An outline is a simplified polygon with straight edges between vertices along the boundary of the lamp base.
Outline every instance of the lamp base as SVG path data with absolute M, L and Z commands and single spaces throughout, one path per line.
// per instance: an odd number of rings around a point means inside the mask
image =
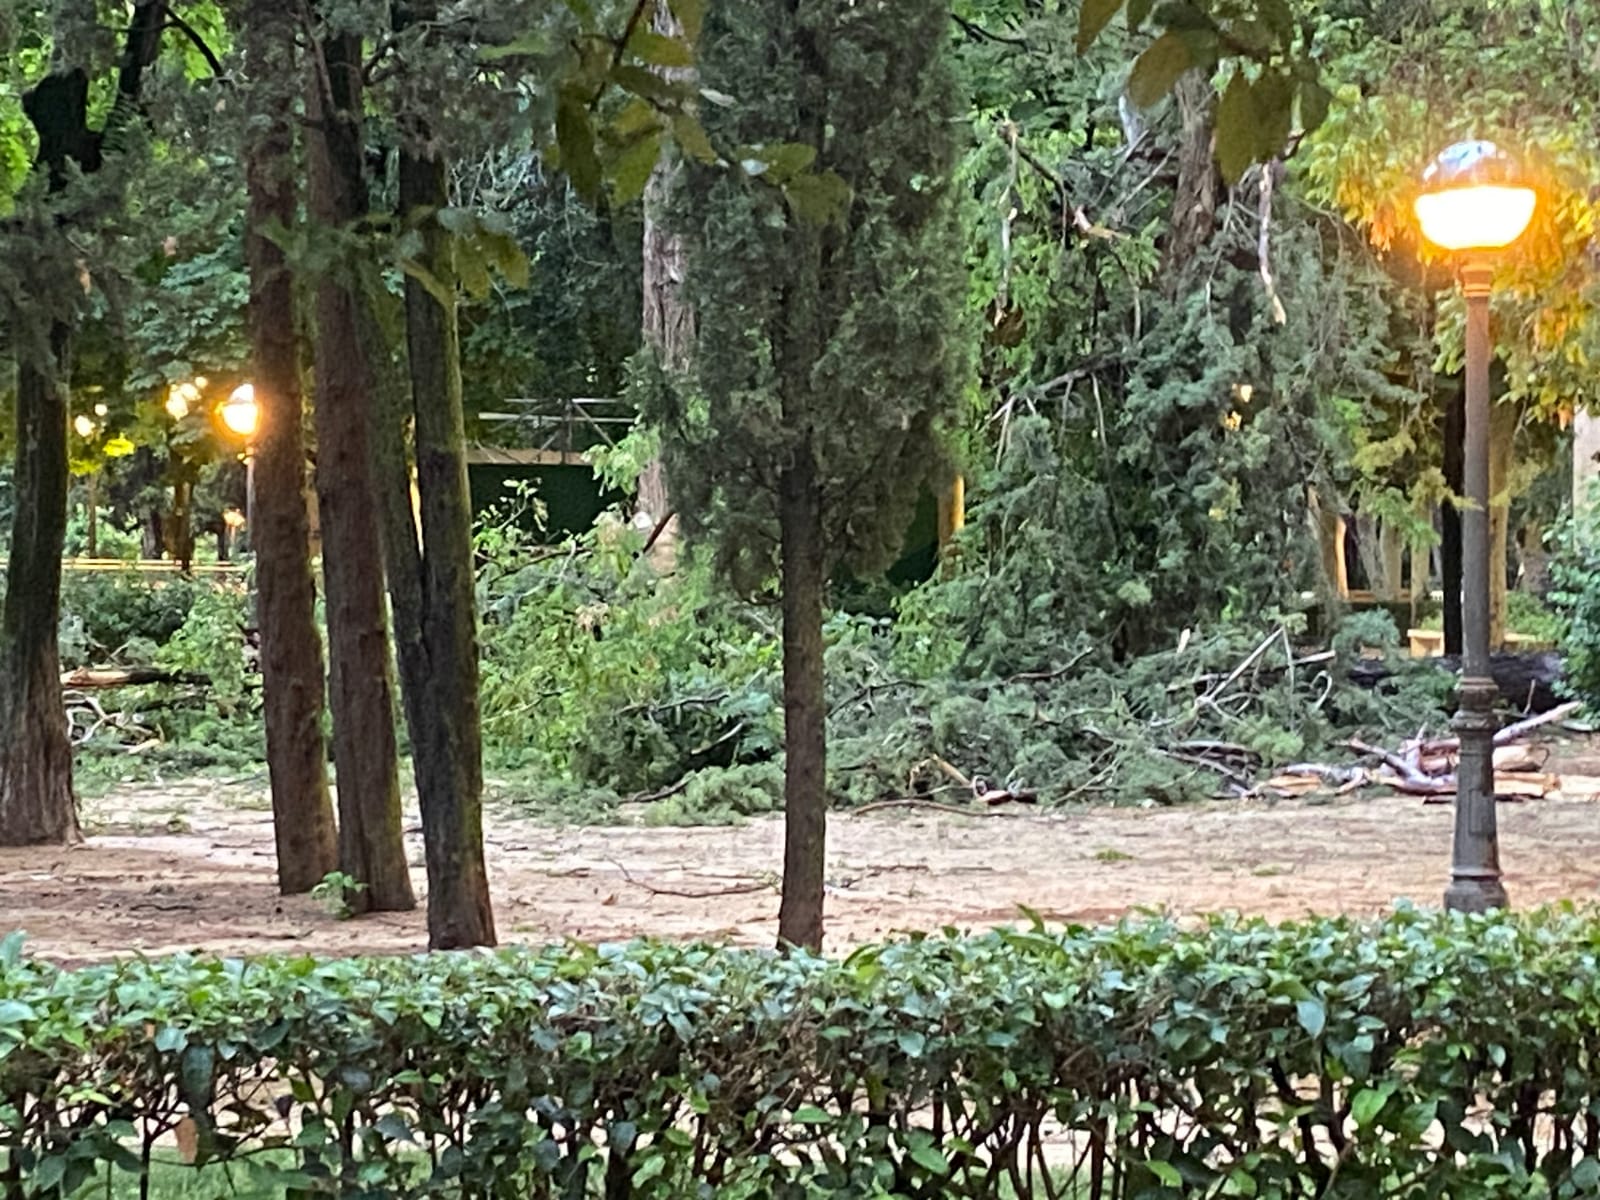
M 1451 881 L 1444 894 L 1444 905 L 1447 910 L 1471 913 L 1482 913 L 1509 907 L 1508 894 L 1498 878 L 1458 878 Z

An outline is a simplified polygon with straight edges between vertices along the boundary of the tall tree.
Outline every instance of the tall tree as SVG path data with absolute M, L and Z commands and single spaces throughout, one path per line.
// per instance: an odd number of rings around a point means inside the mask
M 71 376 L 72 323 L 49 303 L 40 303 L 49 323 L 43 337 L 21 351 L 18 366 L 15 495 L 4 606 L 0 619 L 0 843 L 16 845 L 71 841 L 79 838 L 67 720 L 60 690 L 58 635 L 61 571 L 69 481 L 66 390 Z M 168 0 L 144 0 L 131 7 L 117 70 L 110 112 L 101 131 L 88 125 L 90 81 L 86 66 L 70 61 L 69 39 L 62 39 L 53 69 L 24 96 L 24 110 L 38 137 L 34 170 L 43 173 L 50 198 L 68 193 L 75 173 L 97 174 L 108 154 L 117 154 L 123 133 L 138 120 L 144 80 L 157 55 L 168 14 Z M 65 234 L 72 215 L 64 210 L 33 213 L 34 241 L 48 255 L 74 259 Z M 81 14 L 62 14 L 66 24 L 79 19 Z
M 382 549 L 369 434 L 374 419 L 373 378 L 361 332 L 354 270 L 345 268 L 327 271 L 316 285 L 315 413 L 318 442 L 316 478 L 322 539 L 330 661 L 329 686 L 339 813 L 340 869 L 363 886 L 346 900 L 355 910 L 406 911 L 415 905 L 404 848 Z M 347 236 L 368 210 L 362 123 L 361 40 L 353 33 L 335 28 L 312 42 L 307 92 L 309 209 L 331 240 Z
M 494 944 L 496 940 L 482 839 L 482 761 L 470 495 L 467 481 L 454 246 L 439 214 L 450 205 L 444 151 L 421 112 L 402 116 L 398 198 L 402 222 L 420 238 L 417 269 L 406 281 L 405 307 L 413 440 L 421 514 L 421 539 L 389 539 L 389 569 L 403 693 L 424 830 L 430 947 L 438 949 Z M 439 11 L 434 0 L 398 0 L 392 11 L 396 32 L 425 38 Z
M 733 0 L 709 12 L 700 65 L 704 84 L 739 101 L 707 118 L 707 130 L 718 144 L 767 147 L 770 164 L 755 178 L 707 166 L 688 171 L 690 289 L 700 322 L 692 372 L 698 386 L 660 406 L 668 467 L 689 532 L 712 536 L 725 567 L 746 587 L 764 587 L 776 560 L 782 593 L 787 822 L 779 943 L 816 948 L 822 944 L 826 798 L 823 607 L 829 570 L 843 560 L 862 570 L 881 566 L 893 555 L 938 452 L 938 427 L 953 413 L 964 385 L 961 255 L 952 212 L 958 92 L 944 58 L 948 13 L 921 0 L 871 0 L 851 7 L 813 0 Z
M 271 783 L 280 888 L 286 894 L 306 893 L 338 865 L 337 836 L 326 776 L 326 745 L 323 732 L 324 691 L 321 641 L 315 617 L 315 588 L 310 558 L 304 446 L 294 280 L 274 233 L 295 223 L 297 206 L 293 135 L 295 124 L 294 16 L 290 8 L 252 3 L 245 20 L 245 48 L 257 120 L 247 158 L 249 204 L 246 243 L 250 282 L 248 318 L 259 419 L 255 449 L 255 500 L 252 512 L 268 764 Z

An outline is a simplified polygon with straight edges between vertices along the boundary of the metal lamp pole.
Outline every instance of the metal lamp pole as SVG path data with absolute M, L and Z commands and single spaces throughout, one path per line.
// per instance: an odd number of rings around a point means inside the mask
M 1490 577 L 1489 486 L 1490 361 L 1489 300 L 1493 270 L 1488 260 L 1476 255 L 1465 263 L 1460 276 L 1466 307 L 1464 490 L 1468 508 L 1461 514 L 1463 595 L 1462 600 L 1464 664 L 1454 725 L 1460 739 L 1451 877 L 1444 899 L 1446 908 L 1479 913 L 1508 904 L 1501 878 L 1493 768 L 1494 706 L 1498 691 L 1490 669 Z
M 1460 735 L 1451 873 L 1443 901 L 1448 909 L 1479 913 L 1508 904 L 1500 868 L 1493 763 L 1496 689 L 1490 666 L 1490 572 L 1505 566 L 1490 563 L 1489 509 L 1490 343 L 1489 304 L 1494 266 L 1489 253 L 1509 246 L 1527 229 L 1537 205 L 1537 193 L 1526 182 L 1515 159 L 1490 141 L 1472 140 L 1450 145 L 1427 166 L 1414 207 L 1423 236 L 1440 249 L 1464 253 L 1460 277 L 1466 308 L 1464 470 L 1465 511 L 1461 513 L 1462 563 L 1463 668 L 1454 727 Z

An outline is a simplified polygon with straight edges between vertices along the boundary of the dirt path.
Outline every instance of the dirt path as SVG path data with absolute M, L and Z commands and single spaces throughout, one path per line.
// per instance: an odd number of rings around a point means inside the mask
M 1094 810 L 981 819 L 918 811 L 835 816 L 830 829 L 828 923 L 830 947 L 941 925 L 974 928 L 1015 920 L 1021 903 L 1061 921 L 1099 922 L 1147 905 L 1189 912 L 1231 909 L 1283 918 L 1318 912 L 1376 913 L 1404 896 L 1431 905 L 1445 883 L 1450 832 L 1450 807 L 1387 796 L 1319 804 L 1294 799 L 1148 811 Z M 33 952 L 71 963 L 138 951 L 154 954 L 199 948 L 229 954 L 298 951 L 334 954 L 413 951 L 426 945 L 421 912 L 341 922 L 308 898 L 280 898 L 274 886 L 271 826 L 263 781 L 225 784 L 191 781 L 160 788 L 125 788 L 88 810 L 96 832 L 81 848 L 0 852 L 0 929 L 26 928 Z M 490 817 L 488 847 L 500 934 L 504 941 L 611 940 L 647 934 L 767 945 L 775 928 L 778 897 L 771 885 L 781 864 L 781 823 L 773 817 L 730 828 L 550 827 L 501 810 Z M 1600 803 L 1558 797 L 1500 806 L 1507 884 L 1515 904 L 1595 898 L 1600 882 Z M 420 838 L 408 835 L 419 892 L 423 885 Z

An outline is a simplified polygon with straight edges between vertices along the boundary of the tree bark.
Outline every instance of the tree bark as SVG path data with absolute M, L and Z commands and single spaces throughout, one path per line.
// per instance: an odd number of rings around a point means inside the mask
M 56 361 L 54 373 L 24 363 L 18 372 L 15 496 L 3 618 L 0 634 L 0 844 L 13 846 L 74 842 L 81 839 L 72 784 L 72 758 L 66 714 L 61 694 L 58 636 L 62 551 L 65 534 L 68 483 L 67 408 L 63 383 L 70 337 L 67 326 L 56 324 L 50 339 Z
M 249 208 L 246 246 L 250 279 L 249 322 L 254 386 L 260 414 L 254 452 L 256 495 L 252 515 L 265 717 L 280 889 L 285 895 L 307 892 L 338 866 L 338 845 L 326 774 L 326 749 L 322 726 L 324 694 L 321 643 L 315 620 L 315 586 L 310 562 L 301 399 L 293 282 L 283 251 L 264 232 L 275 224 L 292 225 L 297 201 L 291 182 L 294 110 L 289 92 L 294 28 L 291 9 L 269 4 L 251 4 L 245 31 L 245 51 L 259 90 L 254 110 L 264 118 L 249 153 L 247 173 Z
M 779 944 L 819 951 L 823 941 L 827 812 L 824 648 L 822 635 L 826 568 L 822 538 L 821 494 L 809 448 L 799 450 L 795 463 L 782 473 L 778 492 L 782 566 L 783 670 L 785 725 L 785 851 L 779 922 Z
M 687 275 L 687 248 L 683 237 L 672 229 L 669 215 L 673 195 L 680 185 L 684 167 L 675 146 L 666 146 L 648 181 L 643 198 L 642 336 L 663 370 L 675 374 L 689 369 L 695 336 L 695 313 L 683 289 Z M 651 528 L 671 514 L 671 496 L 664 465 L 659 455 L 646 465 L 638 480 L 637 504 Z M 651 556 L 658 567 L 670 568 L 675 558 L 677 520 L 674 516 L 656 539 Z M 682 29 L 665 3 L 656 6 L 653 22 L 655 32 L 670 37 L 681 37 Z M 665 79 L 676 80 L 692 76 L 693 68 L 656 68 Z
M 423 826 L 428 882 L 429 945 L 437 950 L 496 943 L 482 835 L 482 764 L 470 493 L 468 489 L 454 256 L 450 235 L 432 215 L 449 204 L 445 164 L 431 131 L 418 118 L 404 121 L 398 193 L 402 222 L 422 233 L 420 263 L 453 299 L 445 304 L 415 277 L 405 280 L 406 325 L 422 535 L 415 585 L 404 582 L 390 591 L 417 605 L 415 613 L 395 606 L 399 637 L 402 682 Z M 434 0 L 395 4 L 395 27 L 402 30 L 437 16 Z M 391 571 L 407 564 L 390 562 Z
M 315 415 L 318 446 L 316 482 L 321 523 L 330 661 L 329 690 L 338 799 L 340 869 L 365 887 L 344 897 L 353 911 L 405 911 L 415 907 L 404 844 L 383 565 L 369 435 L 374 416 L 373 381 L 359 327 L 356 298 L 342 273 L 329 273 L 320 278 L 316 291 Z M 368 211 L 361 133 L 361 57 L 358 39 L 344 35 L 329 38 L 313 53 L 307 100 L 309 205 L 313 218 L 329 229 L 344 229 Z
M 66 387 L 69 374 L 71 326 L 57 320 L 49 326 L 46 361 L 19 361 L 14 476 L 15 499 L 3 611 L 0 615 L 0 845 L 73 842 L 81 837 L 75 806 L 69 727 L 59 685 L 59 630 L 61 571 L 69 487 Z M 102 163 L 102 137 L 87 126 L 89 80 L 84 70 L 57 67 L 23 96 L 22 109 L 39 137 L 34 170 L 45 173 L 51 195 L 64 190 L 72 178 L 71 163 L 84 174 L 96 173 Z M 129 13 L 109 125 L 136 110 L 146 69 L 156 56 L 167 15 L 167 0 L 142 0 Z
M 1441 575 L 1443 594 L 1443 625 L 1445 654 L 1460 655 L 1463 649 L 1462 586 L 1462 539 L 1460 511 L 1454 501 L 1446 500 L 1441 506 Z M 1464 393 L 1455 380 L 1444 410 L 1442 438 L 1445 483 L 1452 496 L 1459 497 L 1464 487 Z
M 1541 523 L 1536 519 L 1530 519 L 1524 524 L 1519 540 L 1520 577 L 1518 583 L 1519 590 L 1541 598 L 1547 595 L 1551 587 L 1549 555 L 1544 543 L 1544 531 Z
M 1192 70 L 1179 79 L 1173 90 L 1183 124 L 1178 152 L 1178 176 L 1174 192 L 1170 232 L 1163 252 L 1162 275 L 1168 295 L 1177 295 L 1187 266 L 1214 235 L 1220 177 L 1212 148 L 1215 91 L 1207 73 Z

